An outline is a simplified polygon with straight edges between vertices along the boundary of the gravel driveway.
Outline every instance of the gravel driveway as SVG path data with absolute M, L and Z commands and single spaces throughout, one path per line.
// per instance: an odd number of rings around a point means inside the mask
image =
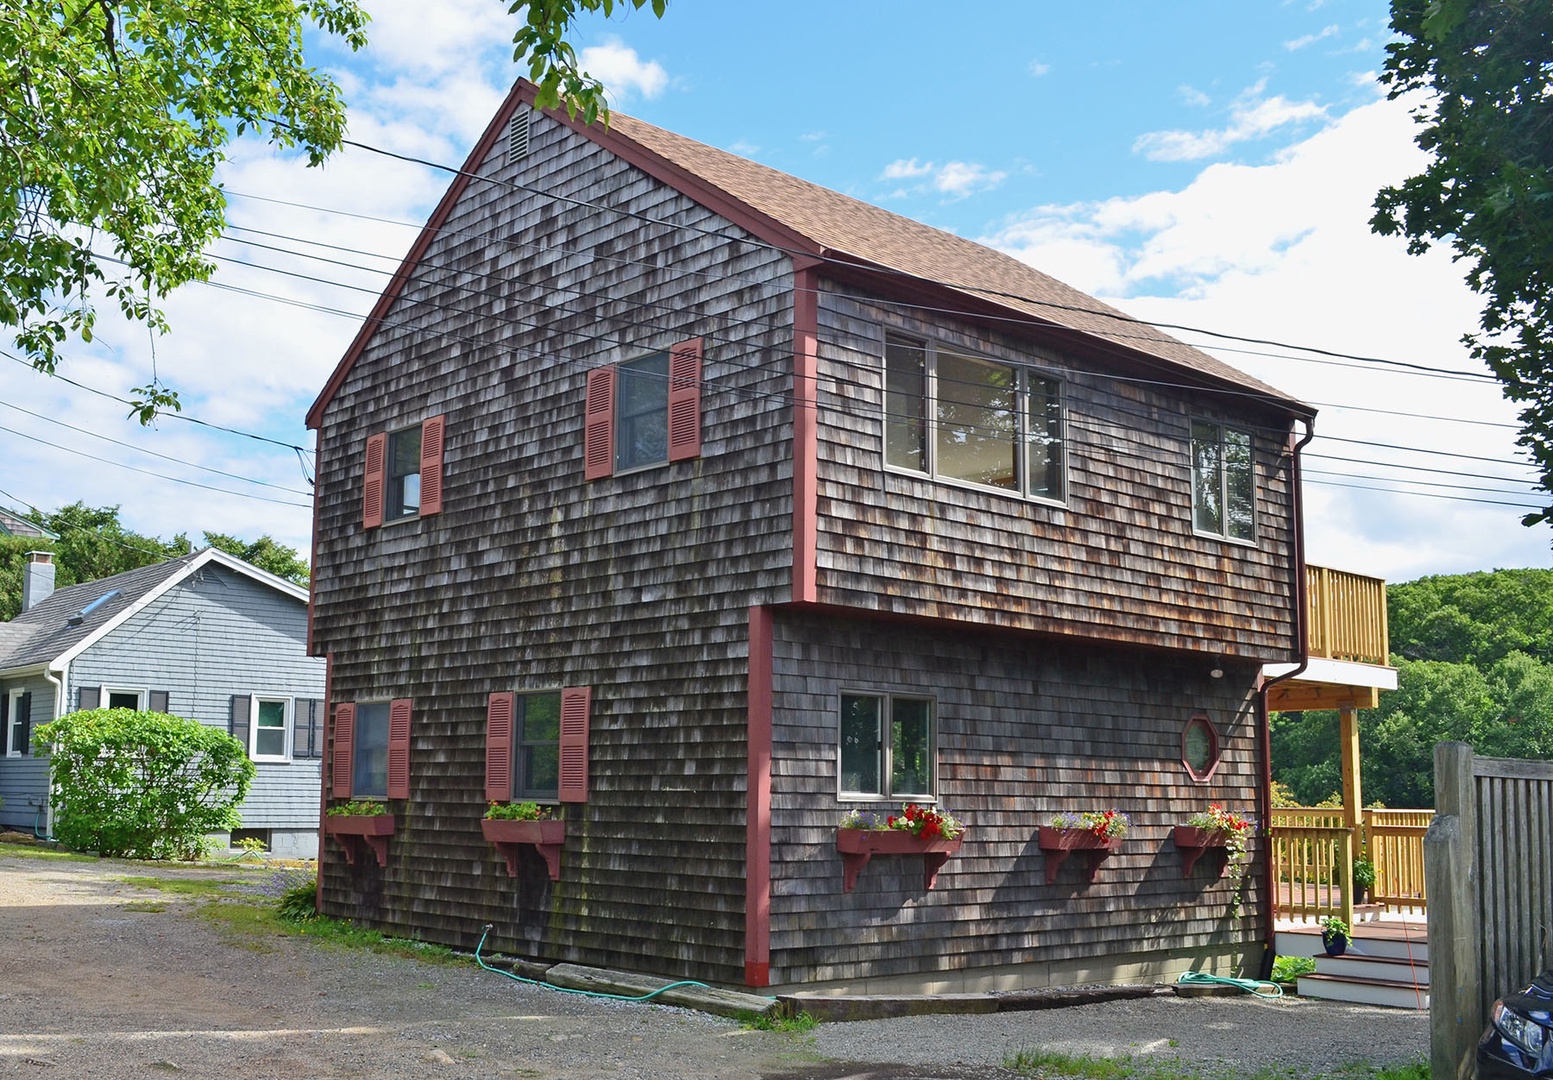
M 1357 1062 L 1400 1065 L 1428 1055 L 1427 1017 L 1423 1014 L 1299 1001 L 1267 1003 L 1249 999 L 1144 999 L 1041 1012 L 924 1017 L 825 1025 L 806 1035 L 747 1032 L 730 1022 L 679 1009 L 608 1002 L 525 986 L 465 964 L 434 964 L 324 946 L 305 937 L 239 935 L 189 913 L 174 896 L 125 884 L 125 875 L 211 873 L 115 862 L 65 862 L 19 857 L 0 847 L 0 1075 L 59 1080 L 69 1077 L 350 1078 L 683 1078 L 1000 1078 L 1006 1054 L 1038 1047 L 1071 1053 L 1160 1055 L 1235 1075 L 1267 1064 L 1321 1071 Z

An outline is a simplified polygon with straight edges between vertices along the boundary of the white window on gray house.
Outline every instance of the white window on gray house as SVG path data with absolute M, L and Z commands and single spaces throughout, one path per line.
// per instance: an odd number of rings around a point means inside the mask
M 388 764 L 390 701 L 356 703 L 351 762 L 352 775 L 351 798 L 386 798 L 388 786 Z
M 839 794 L 844 797 L 863 797 L 887 799 L 933 799 L 936 791 L 936 734 L 932 699 L 905 695 L 843 692 L 840 698 L 839 737 Z
M 249 755 L 252 760 L 286 760 L 289 756 L 288 740 L 291 728 L 290 722 L 290 698 L 253 695 L 250 700 L 250 740 Z
M 994 361 L 891 335 L 885 339 L 885 459 L 887 466 L 948 480 L 1058 502 L 1065 500 L 1063 382 L 1024 366 Z
M 1249 542 L 1255 541 L 1255 480 L 1252 436 L 1249 432 L 1207 421 L 1193 420 L 1191 424 L 1191 450 L 1193 505 L 1193 527 L 1196 532 Z
M 421 499 L 421 470 L 422 426 L 417 426 L 391 433 L 388 438 L 384 518 L 389 521 L 419 515 Z
M 8 756 L 25 756 L 29 751 L 30 721 L 30 696 L 24 689 L 14 688 L 9 691 L 5 705 L 4 721 L 5 725 L 5 751 Z
M 121 709 L 140 710 L 144 708 L 145 692 L 141 690 L 103 687 L 102 691 L 103 703 L 102 707 L 112 709 Z

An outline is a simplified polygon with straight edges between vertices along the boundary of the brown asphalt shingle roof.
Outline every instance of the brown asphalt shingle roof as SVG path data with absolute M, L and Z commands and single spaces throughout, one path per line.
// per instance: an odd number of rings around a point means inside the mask
M 827 256 L 866 262 L 1008 307 L 1011 311 L 1099 337 L 1290 405 L 1299 405 L 1290 396 L 1004 253 L 617 112 L 611 114 L 609 130 L 700 179 L 789 230 L 809 239 Z

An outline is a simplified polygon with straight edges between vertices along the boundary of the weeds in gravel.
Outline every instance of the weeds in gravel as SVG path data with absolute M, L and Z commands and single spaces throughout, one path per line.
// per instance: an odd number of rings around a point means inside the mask
M 806 1033 L 818 1026 L 819 1021 L 811 1014 L 803 1011 L 793 1014 L 781 1007 L 771 1013 L 748 1013 L 740 1017 L 740 1025 L 746 1029 L 791 1034 Z
M 60 848 L 33 843 L 12 843 L 0 842 L 0 856 L 53 861 L 86 862 L 95 862 L 99 860 L 94 856 L 84 855 L 66 851 Z
M 1141 1060 L 1131 1056 L 1099 1057 L 1028 1049 L 1009 1056 L 1003 1064 L 1009 1070 L 1041 1080 L 1076 1078 L 1080 1080 L 1297 1080 L 1429 1080 L 1428 1064 L 1422 1061 L 1406 1066 L 1378 1067 L 1358 1063 L 1334 1073 L 1318 1073 L 1287 1066 L 1261 1068 L 1253 1072 L 1229 1068 L 1198 1067 L 1177 1059 Z

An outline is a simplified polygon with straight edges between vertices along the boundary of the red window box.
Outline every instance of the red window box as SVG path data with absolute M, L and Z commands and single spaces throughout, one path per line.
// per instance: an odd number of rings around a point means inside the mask
M 509 875 L 515 877 L 517 873 L 519 849 L 521 845 L 531 845 L 545 861 L 551 880 L 560 880 L 560 857 L 565 837 L 565 822 L 561 820 L 523 820 L 482 818 L 482 833 L 505 859 Z
M 1104 837 L 1091 829 L 1039 826 L 1038 845 L 1046 854 L 1046 885 L 1053 885 L 1062 865 L 1075 850 L 1085 852 L 1087 866 L 1087 881 L 1092 883 L 1096 878 L 1101 862 L 1121 845 L 1123 837 Z
M 348 864 L 355 865 L 361 842 L 366 843 L 375 854 L 379 866 L 386 866 L 388 840 L 396 832 L 396 820 L 393 814 L 365 815 L 324 815 L 325 835 L 333 836 L 342 847 Z
M 937 838 L 923 839 L 905 830 L 891 829 L 861 829 L 839 828 L 837 832 L 837 849 L 843 857 L 844 868 L 843 891 L 848 893 L 854 889 L 858 875 L 874 855 L 921 855 L 923 859 L 925 889 L 933 889 L 939 869 L 958 851 L 966 834 L 965 829 L 952 839 Z
M 1176 845 L 1183 852 L 1183 877 L 1190 876 L 1195 866 L 1205 853 L 1211 850 L 1225 852 L 1224 864 L 1221 868 L 1220 875 L 1227 871 L 1229 864 L 1227 849 L 1228 837 L 1222 830 L 1213 830 L 1190 826 L 1177 825 L 1173 830 L 1173 838 Z

